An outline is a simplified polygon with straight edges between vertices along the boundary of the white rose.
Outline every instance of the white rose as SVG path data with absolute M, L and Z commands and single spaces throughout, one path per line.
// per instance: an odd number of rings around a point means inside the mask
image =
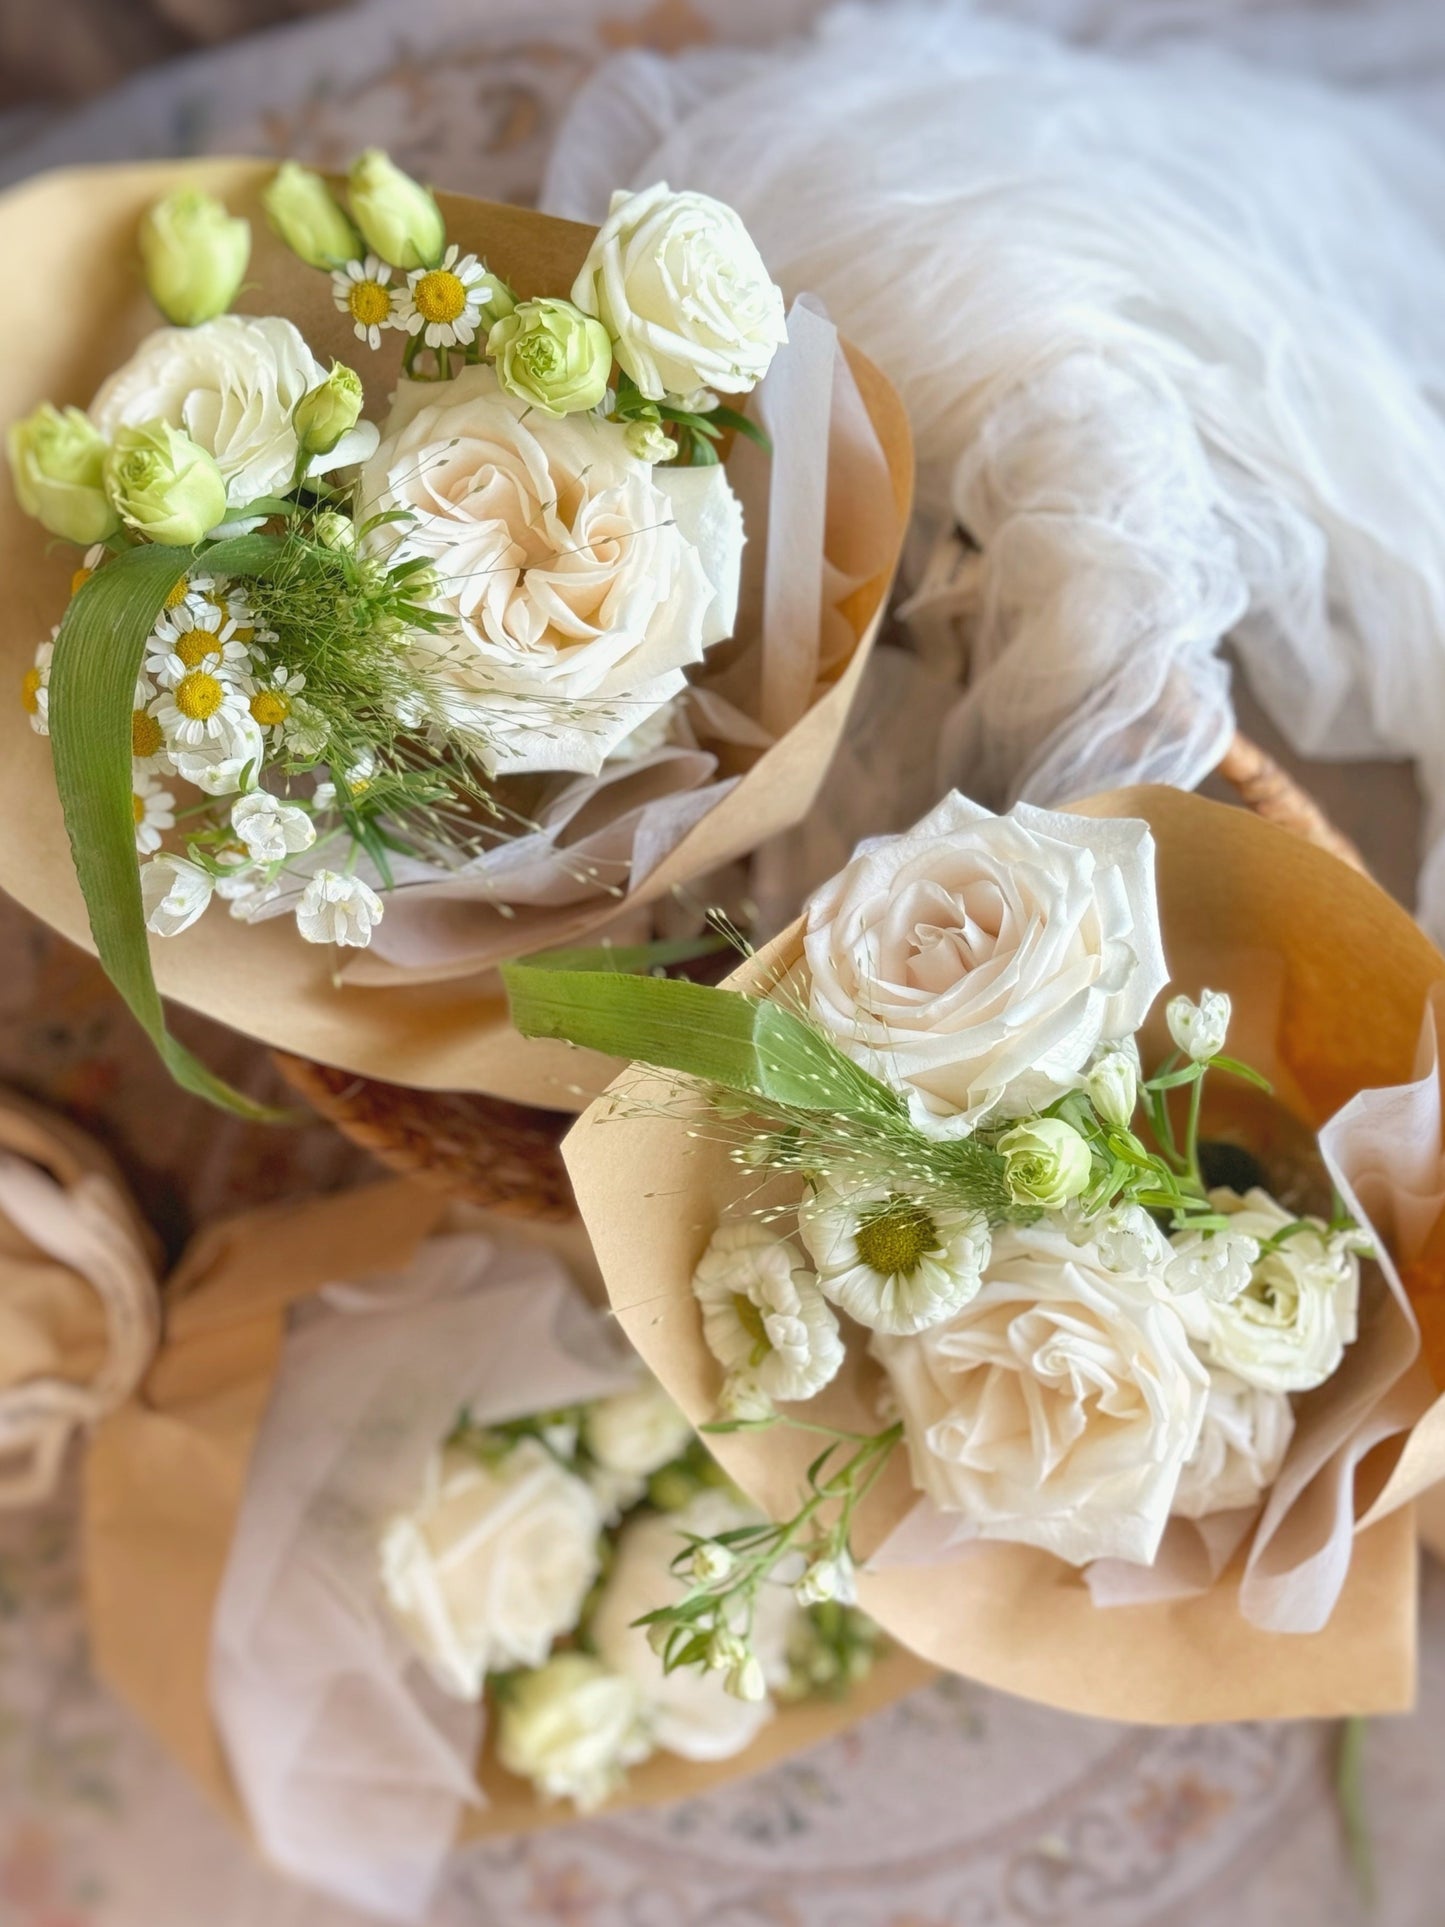
M 634 193 L 618 190 L 572 289 L 572 301 L 602 321 L 612 337 L 618 362 L 646 397 L 658 401 L 668 394 L 686 397 L 701 387 L 737 393 L 749 390 L 765 375 L 776 351 L 787 339 L 783 300 L 741 218 L 728 205 L 697 192 L 672 193 L 664 182 Z
M 954 792 L 907 834 L 865 842 L 842 872 L 810 899 L 805 942 L 812 1014 L 844 1051 L 905 1095 L 913 1122 L 933 1137 L 964 1136 L 990 1114 L 1023 1115 L 1079 1083 L 1098 1046 L 1133 1035 L 1167 978 L 1157 914 L 1153 839 L 1144 823 L 1095 821 L 1020 805 L 998 817 Z
M 1258 1187 L 1241 1196 L 1225 1188 L 1210 1192 L 1211 1205 L 1231 1218 L 1231 1231 L 1220 1240 L 1253 1240 L 1260 1250 L 1243 1290 L 1227 1297 L 1206 1288 L 1182 1293 L 1175 1301 L 1194 1339 L 1205 1348 L 1210 1359 L 1252 1385 L 1282 1393 L 1303 1393 L 1321 1384 L 1338 1369 L 1346 1346 L 1356 1338 L 1360 1281 L 1359 1259 L 1348 1237 L 1330 1233 L 1320 1221 L 1306 1218 L 1304 1228 L 1267 1249 L 1269 1239 L 1300 1221 Z
M 1029 1543 L 1077 1566 L 1104 1557 L 1147 1563 L 1155 1556 L 1183 1467 L 1198 1443 L 1210 1376 L 1192 1350 L 1181 1318 L 1152 1275 L 1111 1270 L 1097 1253 L 1072 1243 L 1063 1228 L 1044 1219 L 1032 1226 L 997 1230 L 982 1290 L 951 1320 L 911 1339 L 873 1337 L 872 1348 L 888 1376 L 904 1427 L 915 1484 L 945 1513 L 962 1514 L 971 1536 Z
M 601 1476 L 592 1481 L 604 1511 L 614 1517 L 641 1498 L 651 1475 L 683 1454 L 694 1436 L 692 1427 L 661 1386 L 649 1378 L 635 1387 L 592 1403 L 583 1416 L 581 1437 Z
M 640 1692 L 633 1681 L 608 1669 L 601 1661 L 582 1653 L 569 1651 L 554 1655 L 545 1665 L 510 1682 L 497 1712 L 497 1756 L 506 1770 L 531 1781 L 547 1798 L 570 1798 L 583 1812 L 598 1806 L 620 1783 L 627 1767 L 647 1757 L 651 1750 Z
M 214 880 L 209 872 L 185 858 L 163 854 L 153 857 L 140 868 L 140 882 L 146 928 L 155 935 L 171 937 L 181 933 L 195 923 L 208 907 L 214 890 Z
M 1197 1519 L 1218 1512 L 1254 1506 L 1277 1478 L 1295 1427 L 1291 1403 L 1286 1395 L 1252 1386 L 1225 1370 L 1213 1370 L 1198 1444 L 1182 1472 L 1172 1508 L 1175 1515 Z
M 455 619 L 455 630 L 415 637 L 415 661 L 443 686 L 451 721 L 476 732 L 478 753 L 490 771 L 571 770 L 595 774 L 611 750 L 685 686 L 684 670 L 734 626 L 743 539 L 741 510 L 721 466 L 659 471 L 629 452 L 623 428 L 587 413 L 545 421 L 501 390 L 489 366 L 467 367 L 436 397 L 431 383 L 403 383 L 382 444 L 362 475 L 361 494 L 369 513 L 403 511 L 411 520 L 377 530 L 374 543 L 432 561 L 440 584 L 431 605 Z
M 90 417 L 108 439 L 120 428 L 160 419 L 181 430 L 214 457 L 226 484 L 227 504 L 233 509 L 261 496 L 290 492 L 299 449 L 291 413 L 304 394 L 328 376 L 295 326 L 286 318 L 224 315 L 194 328 L 163 328 L 146 337 L 131 358 L 107 379 L 92 402 Z M 376 446 L 378 431 L 372 423 L 360 422 L 331 451 L 311 461 L 309 472 L 314 475 L 364 460 Z
M 424 1492 L 417 1508 L 390 1521 L 380 1542 L 381 1574 L 386 1596 L 408 1637 L 442 1690 L 467 1701 L 478 1697 L 488 1671 L 541 1665 L 556 1638 L 573 1630 L 599 1569 L 600 1516 L 586 1483 L 563 1468 L 539 1441 L 524 1439 L 493 1466 L 453 1449 L 438 1456 L 428 1467 Z
M 695 1269 L 692 1287 L 702 1312 L 705 1343 L 726 1372 L 722 1406 L 735 1417 L 764 1416 L 774 1400 L 797 1401 L 809 1399 L 836 1375 L 845 1352 L 835 1316 L 795 1246 L 752 1219 L 719 1225 Z
M 689 1760 L 721 1760 L 745 1750 L 773 1713 L 771 1702 L 742 1700 L 728 1691 L 724 1670 L 701 1671 L 688 1665 L 668 1674 L 648 1641 L 648 1629 L 632 1624 L 639 1616 L 681 1598 L 684 1584 L 671 1572 L 671 1560 L 685 1550 L 684 1532 L 706 1537 L 760 1521 L 762 1516 L 722 1491 L 707 1491 L 676 1513 L 647 1515 L 625 1526 L 619 1537 L 613 1563 L 590 1624 L 596 1651 L 610 1666 L 634 1680 L 644 1695 L 656 1744 Z M 759 1593 L 749 1644 L 761 1666 L 766 1687 L 781 1687 L 788 1679 L 787 1648 L 799 1609 L 788 1585 L 766 1582 Z

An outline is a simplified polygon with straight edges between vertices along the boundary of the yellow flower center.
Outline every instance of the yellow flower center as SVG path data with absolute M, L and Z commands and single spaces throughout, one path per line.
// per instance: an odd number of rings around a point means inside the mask
M 224 698 L 224 689 L 218 679 L 203 671 L 193 671 L 178 684 L 174 692 L 175 705 L 185 717 L 194 720 L 207 720 L 220 708 Z
M 162 730 L 157 720 L 145 709 L 137 708 L 132 711 L 132 755 L 144 759 L 155 755 L 161 748 L 164 740 Z
M 70 593 L 73 598 L 90 578 L 93 572 L 90 568 L 82 566 L 75 571 L 72 577 L 70 587 Z
M 353 283 L 348 294 L 349 311 L 356 322 L 364 326 L 378 325 L 386 320 L 390 312 L 391 298 L 388 289 L 375 280 L 365 279 Z
M 254 720 L 263 727 L 273 727 L 281 724 L 290 713 L 291 705 L 288 697 L 280 691 L 264 689 L 257 692 L 250 701 L 250 712 Z
M 21 699 L 24 710 L 31 715 L 37 714 L 39 707 L 38 696 L 42 685 L 42 672 L 37 668 L 32 668 L 26 671 L 22 679 L 21 690 Z
M 413 301 L 416 309 L 429 322 L 447 323 L 455 321 L 462 313 L 466 305 L 466 290 L 458 277 L 447 269 L 431 270 L 422 276 L 413 289 Z
M 207 629 L 193 628 L 181 635 L 174 645 L 174 652 L 188 669 L 195 669 L 209 656 L 220 656 L 222 647 L 215 633 Z
M 237 627 L 233 632 L 234 638 L 244 646 L 249 647 L 254 640 L 255 632 L 254 627 Z
M 133 793 L 132 802 L 134 823 L 138 827 L 144 822 L 146 811 L 145 799 L 138 793 Z
M 931 1217 L 921 1206 L 895 1193 L 875 1212 L 859 1224 L 855 1233 L 855 1243 L 859 1259 L 881 1277 L 911 1276 L 925 1255 L 940 1248 L 937 1230 Z
M 188 579 L 183 576 L 172 587 L 168 592 L 163 606 L 166 611 L 172 611 L 184 601 L 188 588 Z

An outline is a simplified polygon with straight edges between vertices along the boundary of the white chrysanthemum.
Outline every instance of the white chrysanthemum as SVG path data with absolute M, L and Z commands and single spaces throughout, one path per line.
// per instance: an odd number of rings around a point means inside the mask
M 774 1401 L 808 1400 L 835 1376 L 845 1357 L 837 1321 L 796 1247 L 751 1219 L 720 1225 L 699 1261 L 693 1277 L 693 1289 L 702 1310 L 705 1342 L 725 1371 L 724 1404 L 737 1409 L 737 1394 L 756 1410 Z
M 147 930 L 159 936 L 176 936 L 191 926 L 208 907 L 213 891 L 213 880 L 209 872 L 185 858 L 163 854 L 152 857 L 140 867 L 141 892 Z
M 398 314 L 402 291 L 391 286 L 392 267 L 372 254 L 350 261 L 330 275 L 336 308 L 350 317 L 356 337 L 374 350 L 380 348 L 382 332 L 401 325 Z
M 160 788 L 150 773 L 143 772 L 133 776 L 133 812 L 135 824 L 135 840 L 137 851 L 143 855 L 153 855 L 159 848 L 165 831 L 174 828 L 176 819 L 174 813 L 175 796 L 171 791 Z
M 415 269 L 409 273 L 405 289 L 399 292 L 395 325 L 414 336 L 420 333 L 426 345 L 435 348 L 471 344 L 479 330 L 482 307 L 495 293 L 496 281 L 473 253 L 461 255 L 456 244 L 451 245 L 437 267 Z
M 373 927 L 383 919 L 384 907 L 378 895 L 360 878 L 322 869 L 313 874 L 296 907 L 297 930 L 306 941 L 358 948 L 369 944 Z
M 58 626 L 52 632 L 51 639 L 38 645 L 32 668 L 26 672 L 22 680 L 21 699 L 33 731 L 42 736 L 49 735 L 49 683 L 54 650 L 54 638 L 58 631 Z
M 1256 1505 L 1277 1479 L 1294 1430 L 1293 1407 L 1285 1394 L 1252 1386 L 1228 1371 L 1213 1369 L 1199 1441 L 1181 1473 L 1172 1508 L 1175 1515 L 1193 1519 Z
M 900 1336 L 923 1331 L 952 1315 L 977 1293 L 992 1243 L 986 1217 L 972 1209 L 930 1209 L 881 1185 L 846 1192 L 824 1182 L 799 1209 L 799 1233 L 817 1269 L 818 1283 L 825 1296 L 868 1329 Z
M 232 827 L 252 859 L 261 863 L 276 863 L 310 848 L 316 840 L 315 826 L 309 814 L 302 808 L 285 802 L 266 791 L 255 789 L 239 797 L 230 810 Z
M 177 749 L 195 749 L 209 742 L 222 743 L 230 741 L 247 719 L 247 701 L 244 691 L 217 667 L 189 669 L 177 656 L 168 657 L 162 675 L 162 687 L 151 708 L 173 755 Z

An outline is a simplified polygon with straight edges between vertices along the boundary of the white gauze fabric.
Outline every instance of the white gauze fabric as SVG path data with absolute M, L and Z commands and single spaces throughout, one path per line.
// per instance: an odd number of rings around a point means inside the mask
M 578 99 L 553 159 L 546 204 L 594 220 L 618 180 L 704 189 L 737 206 L 786 292 L 809 288 L 903 391 L 919 446 L 920 522 L 912 608 L 917 635 L 962 691 L 920 708 L 916 743 L 926 752 L 944 710 L 935 777 L 1001 809 L 1020 796 L 1048 806 L 1132 780 L 1196 785 L 1220 758 L 1233 726 L 1222 640 L 1231 638 L 1260 700 L 1297 750 L 1327 756 L 1403 755 L 1417 760 L 1427 807 L 1421 914 L 1445 936 L 1445 428 L 1438 406 L 1445 369 L 1445 155 L 1430 137 L 1376 104 L 1176 43 L 1105 55 L 945 0 L 936 5 L 840 6 L 791 51 L 627 54 L 607 64 Z

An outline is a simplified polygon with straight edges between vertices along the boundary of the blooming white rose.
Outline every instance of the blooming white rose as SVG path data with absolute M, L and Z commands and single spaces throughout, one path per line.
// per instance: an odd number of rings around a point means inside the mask
M 684 1532 L 707 1537 L 761 1521 L 761 1515 L 724 1491 L 704 1491 L 678 1513 L 645 1515 L 626 1525 L 619 1536 L 613 1561 L 589 1627 L 597 1651 L 607 1664 L 636 1681 L 646 1700 L 656 1745 L 689 1760 L 724 1760 L 745 1749 L 774 1712 L 768 1699 L 741 1699 L 728 1691 L 727 1674 L 746 1664 L 747 1648 L 718 1656 L 727 1662 L 705 1673 L 689 1665 L 667 1675 L 648 1638 L 648 1629 L 632 1623 L 642 1615 L 681 1598 L 684 1584 L 671 1571 L 671 1560 L 685 1550 Z M 748 1646 L 761 1669 L 763 1689 L 781 1687 L 788 1679 L 787 1648 L 799 1609 L 789 1587 L 769 1581 L 760 1588 Z
M 805 942 L 812 1014 L 842 1049 L 905 1096 L 913 1123 L 933 1137 L 964 1136 L 992 1113 L 1022 1117 L 1078 1084 L 1099 1046 L 1134 1034 L 1167 978 L 1157 914 L 1153 836 L 1140 821 L 1095 821 L 1020 805 L 998 817 L 954 792 L 907 834 L 864 842 L 851 862 L 809 901 Z
M 991 1247 L 987 1218 L 974 1210 L 927 1208 L 883 1186 L 839 1190 L 825 1181 L 799 1207 L 799 1234 L 817 1268 L 818 1284 L 824 1295 L 868 1329 L 899 1335 L 922 1331 L 944 1320 L 977 1292 Z
M 1256 1388 L 1226 1370 L 1213 1370 L 1200 1438 L 1180 1477 L 1172 1509 L 1175 1515 L 1197 1519 L 1218 1512 L 1254 1506 L 1277 1479 L 1295 1427 L 1290 1399 L 1282 1393 Z
M 642 1497 L 650 1476 L 685 1452 L 693 1436 L 693 1428 L 659 1384 L 650 1377 L 633 1387 L 590 1404 L 584 1414 L 580 1436 L 596 1466 L 591 1481 L 604 1511 L 610 1518 L 618 1515 Z
M 555 1654 L 545 1665 L 510 1682 L 497 1711 L 497 1757 L 506 1770 L 531 1781 L 546 1798 L 570 1798 L 582 1812 L 596 1808 L 620 1783 L 627 1767 L 647 1757 L 651 1750 L 641 1694 L 635 1682 L 587 1654 L 571 1651 Z
M 1242 1196 L 1224 1188 L 1210 1192 L 1211 1205 L 1231 1219 L 1231 1230 L 1220 1238 L 1253 1239 L 1258 1253 L 1245 1288 L 1230 1296 L 1206 1288 L 1182 1294 L 1175 1301 L 1195 1340 L 1205 1348 L 1210 1360 L 1254 1386 L 1283 1393 L 1301 1393 L 1320 1385 L 1339 1368 L 1345 1348 L 1357 1335 L 1360 1271 L 1358 1253 L 1347 1235 L 1331 1234 L 1318 1219 L 1300 1220 L 1257 1187 Z M 1268 1241 L 1299 1221 L 1306 1225 L 1271 1248 Z
M 764 376 L 778 348 L 787 340 L 783 300 L 741 218 L 731 207 L 700 192 L 671 192 L 664 182 L 636 192 L 617 191 L 571 291 L 574 304 L 602 321 L 613 339 L 617 360 L 645 396 L 656 401 L 671 393 L 685 398 L 701 387 L 748 391 Z
M 874 1336 L 871 1347 L 887 1373 L 905 1430 L 914 1482 L 945 1513 L 963 1515 L 969 1536 L 1029 1543 L 1077 1566 L 1102 1557 L 1149 1563 L 1157 1552 L 1181 1472 L 1197 1443 L 1209 1388 L 1209 1374 L 1193 1352 L 1182 1319 L 1152 1274 L 1112 1271 L 1090 1247 L 1074 1245 L 1059 1224 L 1045 1221 L 997 1230 L 982 1290 L 949 1321 L 911 1339 Z
M 363 473 L 360 492 L 368 513 L 401 511 L 411 519 L 376 530 L 374 544 L 433 562 L 439 585 L 431 605 L 455 619 L 455 630 L 414 637 L 414 659 L 444 689 L 451 722 L 476 733 L 478 754 L 490 771 L 572 770 L 596 774 L 611 749 L 685 686 L 684 670 L 734 626 L 743 539 L 741 510 L 721 466 L 660 471 L 631 453 L 623 428 L 587 413 L 545 422 L 501 389 L 490 367 L 466 367 L 437 398 L 432 383 L 403 382 L 381 446 Z
M 231 810 L 232 827 L 249 854 L 257 862 L 269 863 L 282 861 L 288 854 L 297 854 L 311 847 L 316 837 L 315 826 L 309 814 L 297 806 L 289 804 L 265 791 L 254 790 L 238 798 Z
M 391 1520 L 380 1542 L 383 1587 L 398 1621 L 440 1687 L 457 1699 L 475 1700 L 489 1671 L 542 1665 L 554 1640 L 573 1629 L 599 1569 L 600 1514 L 587 1484 L 565 1469 L 537 1440 L 523 1439 L 494 1465 L 453 1448 L 435 1457 L 427 1468 L 424 1492 L 416 1508 Z
M 303 395 L 326 379 L 327 370 L 313 355 L 297 328 L 287 318 L 222 315 L 195 328 L 161 328 L 145 338 L 130 359 L 108 378 L 93 400 L 89 414 L 101 433 L 113 440 L 118 430 L 160 420 L 183 432 L 214 458 L 226 485 L 227 504 L 233 509 L 262 496 L 290 492 L 299 448 L 291 413 Z M 373 424 L 361 422 L 308 468 L 315 475 L 365 459 L 376 446 L 378 431 Z
M 140 882 L 146 928 L 155 935 L 171 937 L 181 933 L 197 921 L 209 905 L 214 890 L 214 880 L 208 871 L 183 857 L 160 853 L 140 867 Z
M 370 941 L 372 929 L 384 916 L 384 907 L 378 894 L 358 876 L 348 876 L 323 868 L 310 877 L 295 909 L 298 931 L 307 942 L 364 948 Z
M 764 1414 L 774 1400 L 795 1401 L 809 1399 L 835 1376 L 845 1356 L 837 1321 L 796 1247 L 752 1219 L 720 1225 L 699 1261 L 693 1277 L 693 1289 L 702 1311 L 705 1342 L 726 1373 L 725 1401 L 736 1416 Z M 738 1387 L 743 1405 L 727 1400 L 727 1385 Z

